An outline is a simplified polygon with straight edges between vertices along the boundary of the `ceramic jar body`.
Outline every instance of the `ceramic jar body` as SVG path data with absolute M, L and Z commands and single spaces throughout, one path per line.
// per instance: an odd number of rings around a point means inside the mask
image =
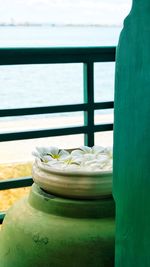
M 112 198 L 100 200 L 73 200 L 56 197 L 46 193 L 34 184 L 28 198 L 24 198 L 13 206 L 9 211 L 4 221 L 2 230 L 0 234 L 0 251 L 1 267 L 28 267 L 32 266 L 57 267 L 114 267 L 114 203 Z

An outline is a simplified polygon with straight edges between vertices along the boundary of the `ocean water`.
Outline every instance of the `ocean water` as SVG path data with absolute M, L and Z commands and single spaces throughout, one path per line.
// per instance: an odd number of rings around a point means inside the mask
M 17 108 L 28 107 L 79 103 L 83 102 L 83 64 L 59 64 L 47 65 L 31 65 L 9 66 L 0 66 L 0 97 L 1 109 L 10 108 Z M 118 40 L 121 28 L 117 27 L 44 27 L 0 27 L 0 47 L 34 47 L 91 46 L 113 46 L 117 45 Z M 44 138 L 6 142 L 0 142 L 0 148 L 1 154 L 0 159 L 0 163 L 24 161 L 33 160 L 32 153 L 36 146 L 45 146 L 50 145 L 57 146 L 61 148 L 71 148 L 78 147 L 83 144 L 84 140 L 83 134 L 78 135 Z M 9 132 L 29 130 L 44 128 L 58 128 L 63 126 L 67 127 L 83 125 L 83 111 L 74 113 L 31 116 L 0 118 L 0 132 Z M 112 101 L 114 97 L 114 79 L 115 63 L 95 63 L 94 70 L 95 101 Z M 113 146 L 113 136 L 112 132 L 102 132 L 100 133 L 95 133 L 95 144 L 105 146 Z M 113 110 L 104 110 L 100 116 L 100 111 L 95 111 L 95 124 L 100 123 L 111 123 L 113 120 Z
M 79 103 L 83 102 L 83 64 L 47 64 L 45 65 L 32 65 L 10 66 L 0 66 L 0 91 L 1 109 L 6 108 L 15 108 L 41 106 Z M 44 26 L 28 27 L 20 27 L 0 27 L 0 47 L 39 47 L 86 46 L 113 46 L 117 44 L 121 28 L 117 27 L 101 27 L 87 26 L 57 27 Z M 95 96 L 94 94 L 95 101 L 109 101 L 113 100 L 114 94 L 114 77 L 115 63 L 95 63 L 94 68 L 95 72 L 94 76 Z

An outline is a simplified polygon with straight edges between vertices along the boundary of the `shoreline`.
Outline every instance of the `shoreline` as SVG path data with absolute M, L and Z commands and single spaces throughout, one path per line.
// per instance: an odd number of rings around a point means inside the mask
M 77 135 L 70 135 L 66 136 L 50 137 L 34 139 L 4 142 L 0 142 L 0 152 L 1 150 L 0 164 L 15 163 L 31 162 L 35 159 L 32 155 L 32 151 L 34 151 L 37 146 L 55 146 L 66 149 L 72 148 L 76 148 L 82 145 L 84 138 L 82 133 Z M 60 117 L 56 116 L 58 117 L 44 118 L 24 119 L 20 120 L 0 121 L 0 129 L 2 129 L 1 133 L 20 131 L 32 130 L 43 129 L 49 129 L 65 127 L 82 126 L 83 124 L 83 116 L 64 117 Z M 113 146 L 113 136 L 112 131 L 108 132 L 103 132 L 95 133 L 95 144 L 102 146 Z M 99 124 L 112 123 L 113 121 L 113 114 L 99 114 L 95 116 L 95 124 Z

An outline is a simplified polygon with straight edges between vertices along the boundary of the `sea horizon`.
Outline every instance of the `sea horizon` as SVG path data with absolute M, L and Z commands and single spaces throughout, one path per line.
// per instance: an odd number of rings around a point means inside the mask
M 122 24 L 110 24 L 94 23 L 49 23 L 27 22 L 14 23 L 0 22 L 0 27 L 23 27 L 21 26 L 26 27 L 41 27 L 39 26 L 44 27 L 122 27 Z

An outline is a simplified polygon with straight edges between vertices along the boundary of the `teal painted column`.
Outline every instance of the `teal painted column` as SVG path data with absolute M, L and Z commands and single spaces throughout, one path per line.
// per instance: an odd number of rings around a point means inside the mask
M 125 20 L 123 29 L 120 36 L 119 44 L 117 49 L 116 68 L 115 97 L 115 114 L 114 137 L 114 172 L 113 193 L 116 203 L 116 240 L 115 267 L 150 267 L 150 0 L 134 0 L 130 14 Z

